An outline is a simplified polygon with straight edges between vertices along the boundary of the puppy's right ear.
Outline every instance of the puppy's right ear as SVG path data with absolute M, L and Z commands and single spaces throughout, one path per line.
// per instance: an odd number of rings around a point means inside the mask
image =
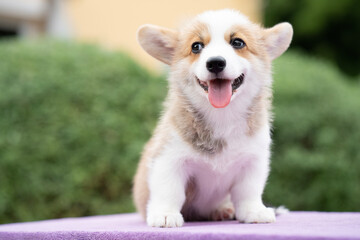
M 293 29 L 291 24 L 284 22 L 278 24 L 271 28 L 265 29 L 264 34 L 265 43 L 267 48 L 268 53 L 271 59 L 272 60 L 278 57 L 286 51 L 289 46 L 292 39 L 293 33 Z
M 169 65 L 170 65 L 173 57 L 177 41 L 177 32 L 173 30 L 153 25 L 146 24 L 140 27 L 137 33 L 137 37 L 138 41 L 144 50 L 149 54 L 155 58 Z

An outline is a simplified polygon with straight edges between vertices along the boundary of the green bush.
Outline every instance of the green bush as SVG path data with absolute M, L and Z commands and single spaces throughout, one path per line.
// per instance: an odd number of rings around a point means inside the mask
M 163 78 L 155 77 L 124 55 L 102 51 L 96 47 L 44 41 L 46 42 L 6 42 L 0 44 L 0 117 L 0 223 L 62 217 L 114 213 L 134 210 L 131 199 L 131 181 L 143 144 L 149 137 L 155 125 L 165 93 L 166 82 Z
M 47 41 L 35 42 L 16 42 L 0 42 L 0 132 L 0 223 L 63 217 L 128 212 L 134 210 L 131 200 L 131 181 L 144 143 L 149 138 L 157 120 L 166 91 L 166 82 L 163 77 L 157 77 L 142 68 L 123 54 L 104 51 L 92 46 Z M 328 65 L 296 53 L 288 53 L 277 60 L 274 68 L 275 84 L 275 113 L 272 173 L 265 194 L 265 200 L 275 205 L 284 204 L 294 210 L 346 210 L 359 211 L 360 154 L 358 148 L 360 140 L 360 94 L 359 85 L 347 83 L 342 75 L 335 71 Z
M 284 204 L 294 210 L 350 211 L 360 211 L 359 201 L 360 197 L 360 151 L 359 147 L 360 139 L 360 85 L 347 79 L 329 65 L 297 53 L 288 53 L 275 61 L 274 74 L 274 110 L 275 116 L 273 136 L 273 156 L 272 171 L 264 199 L 275 205 Z
M 329 1 L 327 0 L 297 0 L 296 2 L 285 0 L 265 0 L 264 3 L 265 22 L 267 26 L 272 26 L 283 21 L 289 21 L 293 26 L 294 30 L 294 34 L 292 42 L 292 48 L 298 48 L 311 54 L 331 60 L 334 63 L 343 71 L 348 74 L 354 76 L 359 76 L 360 72 L 359 63 L 360 65 L 360 49 L 358 46 L 358 38 L 353 36 L 360 36 L 360 1 L 356 0 Z

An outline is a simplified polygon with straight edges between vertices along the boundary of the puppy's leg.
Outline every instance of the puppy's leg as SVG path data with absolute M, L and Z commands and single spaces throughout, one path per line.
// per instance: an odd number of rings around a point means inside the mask
M 233 220 L 235 216 L 235 211 L 232 201 L 231 203 L 230 195 L 227 195 L 225 199 L 224 199 L 216 210 L 211 213 L 210 218 L 211 220 L 216 221 L 229 220 Z
M 180 212 L 185 200 L 185 187 L 186 177 L 180 162 L 176 159 L 174 154 L 164 154 L 155 160 L 150 172 L 149 179 L 149 183 L 150 197 L 147 208 L 147 225 L 155 227 L 178 227 L 182 226 L 184 222 L 183 217 Z
M 231 197 L 235 207 L 235 213 L 236 219 L 241 222 L 248 223 L 269 223 L 275 221 L 275 213 L 273 209 L 265 207 L 262 201 L 262 195 L 268 174 L 269 168 L 269 163 L 268 157 L 261 157 L 258 159 L 254 159 L 250 161 L 242 173 L 242 176 L 238 177 L 237 181 L 231 190 Z

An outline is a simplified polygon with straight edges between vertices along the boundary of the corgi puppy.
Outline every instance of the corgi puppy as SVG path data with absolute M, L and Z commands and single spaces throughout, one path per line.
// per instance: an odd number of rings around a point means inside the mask
M 268 223 L 276 221 L 274 209 L 265 207 L 262 201 L 262 195 L 269 173 L 270 151 L 271 106 L 272 90 L 271 62 L 285 51 L 291 42 L 293 31 L 290 23 L 280 23 L 271 28 L 264 28 L 252 22 L 238 11 L 222 10 L 204 12 L 185 24 L 178 31 L 152 25 L 143 25 L 138 31 L 138 41 L 147 53 L 170 66 L 168 94 L 164 105 L 165 109 L 150 141 L 146 144 L 135 176 L 133 192 L 136 208 L 146 220 L 149 226 L 158 227 L 181 227 L 185 221 L 216 220 L 228 220 L 236 218 L 241 223 Z

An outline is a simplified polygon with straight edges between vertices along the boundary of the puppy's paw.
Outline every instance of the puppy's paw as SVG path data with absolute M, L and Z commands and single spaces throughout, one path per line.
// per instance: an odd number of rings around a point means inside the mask
M 238 211 L 236 218 L 241 222 L 244 223 L 270 223 L 275 222 L 276 219 L 274 209 L 272 208 L 267 208 L 263 206 L 264 207 L 243 209 L 242 211 Z
M 235 209 L 231 206 L 227 206 L 229 207 L 221 207 L 212 212 L 210 218 L 214 221 L 232 220 L 235 218 Z
M 163 212 L 165 213 L 161 213 L 149 214 L 147 218 L 147 224 L 152 227 L 165 227 L 169 228 L 174 227 L 180 227 L 182 226 L 184 222 L 183 218 L 181 214 L 177 212 Z

